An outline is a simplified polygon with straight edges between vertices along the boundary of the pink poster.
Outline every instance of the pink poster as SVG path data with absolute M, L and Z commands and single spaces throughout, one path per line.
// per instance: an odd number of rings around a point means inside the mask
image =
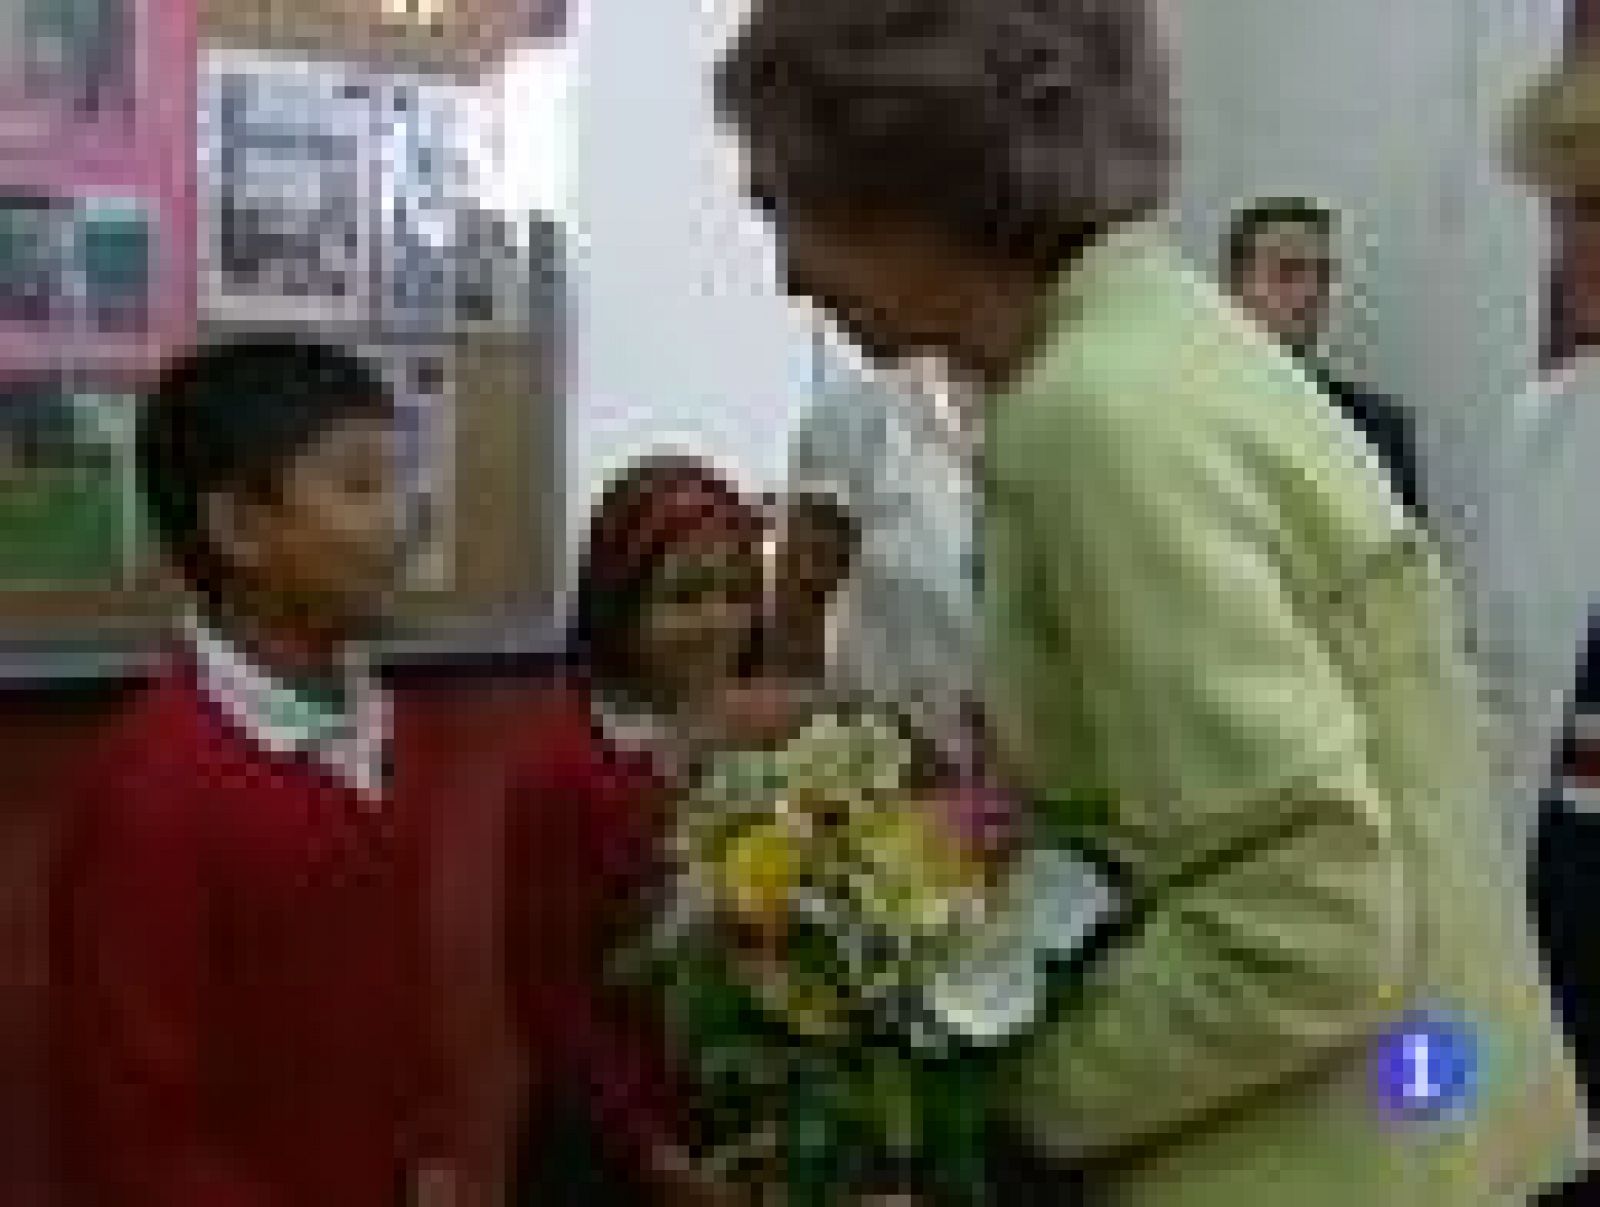
M 158 367 L 170 349 L 190 339 L 195 323 L 195 125 L 197 52 L 195 0 L 0 0 L 0 378 L 15 380 L 68 370 L 101 381 L 134 381 Z

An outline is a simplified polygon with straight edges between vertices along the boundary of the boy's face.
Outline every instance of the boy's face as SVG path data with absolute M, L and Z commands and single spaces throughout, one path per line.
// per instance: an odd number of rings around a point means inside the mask
M 287 464 L 275 490 L 267 496 L 236 502 L 228 555 L 255 589 L 314 623 L 350 624 L 376 617 L 386 610 L 403 554 L 401 441 L 393 420 L 375 417 L 352 420 L 332 428 Z

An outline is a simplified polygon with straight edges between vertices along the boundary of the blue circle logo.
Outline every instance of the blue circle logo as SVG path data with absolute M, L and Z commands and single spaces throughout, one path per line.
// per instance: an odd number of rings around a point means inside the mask
M 1420 1011 L 1407 1014 L 1378 1038 L 1374 1053 L 1374 1083 L 1380 1106 L 1388 1117 L 1403 1122 L 1432 1122 L 1459 1117 L 1470 1109 L 1478 1088 L 1479 1046 L 1472 1028 L 1464 1020 L 1443 1012 Z

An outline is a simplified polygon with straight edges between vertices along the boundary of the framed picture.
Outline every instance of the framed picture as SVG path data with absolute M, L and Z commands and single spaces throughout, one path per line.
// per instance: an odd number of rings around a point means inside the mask
M 464 207 L 458 219 L 458 238 L 455 262 L 455 325 L 466 331 L 478 329 L 519 330 L 528 322 L 532 289 L 528 227 L 469 204 Z
M 474 106 L 483 103 L 472 91 L 449 83 L 393 78 L 384 85 L 379 102 L 382 296 L 379 322 L 388 329 L 461 332 L 476 328 L 510 329 L 525 320 L 526 246 L 511 222 L 481 208 L 480 160 L 471 151 L 477 136 Z
M 418 330 L 446 327 L 453 313 L 454 267 L 459 202 L 466 190 L 465 171 L 458 149 L 460 114 L 449 87 L 431 87 L 422 82 L 392 81 L 382 92 L 377 118 L 380 134 L 380 196 L 382 200 L 381 267 L 382 299 L 380 320 L 385 327 Z
M 139 47 L 146 0 L 0 0 L 0 147 L 20 142 L 47 145 L 94 130 L 125 132 L 132 124 L 139 87 Z
M 209 57 L 202 76 L 200 125 L 202 294 L 208 317 L 285 324 L 356 324 L 369 317 L 370 278 L 376 263 L 374 83 L 349 69 L 297 59 L 218 51 Z
M 151 320 L 156 234 L 151 208 L 139 198 L 110 195 L 61 196 L 30 192 L 4 191 L 0 193 L 0 323 L 71 329 L 87 336 L 139 333 L 147 329 Z
M 0 390 L 0 567 L 0 591 L 123 589 L 136 573 L 145 547 L 142 516 L 133 480 L 131 448 L 136 398 L 125 392 L 95 390 L 61 377 L 9 385 Z
M 406 474 L 404 493 L 405 526 L 414 541 L 406 586 L 431 593 L 449 590 L 452 585 L 452 550 L 454 542 L 455 373 L 454 350 L 446 344 L 372 344 L 361 350 L 381 368 L 396 398 Z

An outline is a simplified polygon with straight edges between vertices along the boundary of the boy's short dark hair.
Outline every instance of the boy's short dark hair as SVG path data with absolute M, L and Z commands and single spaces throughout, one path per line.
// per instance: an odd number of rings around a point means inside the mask
M 739 128 L 781 202 L 809 208 L 867 207 L 926 221 L 939 232 L 987 252 L 1050 267 L 1092 231 L 1157 210 L 1168 202 L 1177 141 L 1166 56 L 1144 0 L 756 0 L 753 14 L 719 66 L 716 99 L 723 119 Z
M 176 361 L 144 401 L 135 442 L 138 485 L 158 538 L 191 587 L 209 595 L 219 587 L 227 569 L 207 534 L 203 501 L 214 492 L 241 492 L 271 498 L 290 462 L 333 429 L 358 418 L 386 419 L 393 414 L 393 397 L 383 378 L 361 358 L 346 351 L 291 336 L 250 336 L 207 346 Z
M 1288 225 L 1308 228 L 1324 240 L 1333 236 L 1337 223 L 1336 215 L 1331 208 L 1305 197 L 1278 197 L 1261 199 L 1239 210 L 1230 224 L 1225 241 L 1225 258 L 1230 281 L 1236 279 L 1254 256 L 1260 232 L 1275 226 Z

